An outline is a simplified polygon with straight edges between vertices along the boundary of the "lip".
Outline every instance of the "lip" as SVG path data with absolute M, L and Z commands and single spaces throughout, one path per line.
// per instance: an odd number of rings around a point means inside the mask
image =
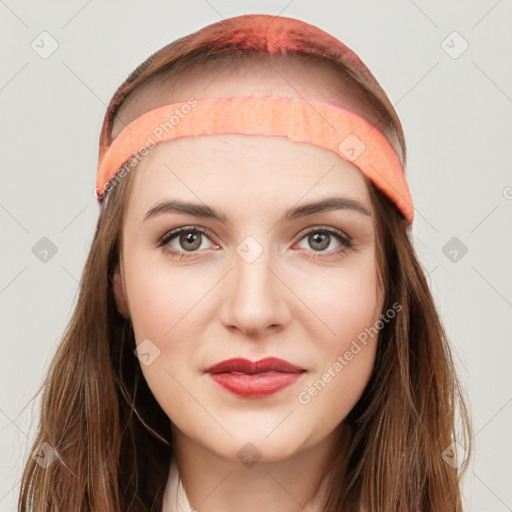
M 225 389 L 240 396 L 257 398 L 273 394 L 295 383 L 307 371 L 285 360 L 269 357 L 261 360 L 252 362 L 246 359 L 236 358 L 223 361 L 209 367 L 204 370 L 214 381 Z

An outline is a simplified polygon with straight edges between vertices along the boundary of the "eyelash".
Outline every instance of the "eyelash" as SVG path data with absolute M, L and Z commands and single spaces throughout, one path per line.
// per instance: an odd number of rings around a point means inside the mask
M 313 258 L 321 258 L 323 259 L 336 257 L 354 248 L 354 243 L 351 237 L 334 228 L 323 226 L 321 227 L 314 227 L 303 234 L 299 241 L 313 233 L 327 233 L 334 236 L 342 245 L 338 248 L 324 253 L 321 251 L 312 251 L 316 253 Z M 184 233 L 192 233 L 197 232 L 208 237 L 210 231 L 204 228 L 197 226 L 185 226 L 168 232 L 159 239 L 157 247 L 162 247 L 169 243 L 175 237 Z M 171 257 L 181 259 L 190 257 L 186 251 L 182 251 L 173 249 L 169 247 L 166 247 Z M 189 251 L 190 256 L 199 251 Z

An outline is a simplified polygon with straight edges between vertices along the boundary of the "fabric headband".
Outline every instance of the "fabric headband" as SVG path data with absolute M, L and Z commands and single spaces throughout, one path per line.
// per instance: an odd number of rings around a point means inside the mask
M 211 98 L 198 100 L 191 98 L 186 101 L 169 104 L 150 110 L 127 125 L 113 141 L 99 162 L 96 183 L 96 196 L 102 209 L 102 200 L 105 194 L 116 182 L 112 178 L 117 175 L 121 178 L 134 167 L 157 144 L 179 138 L 204 135 L 235 134 L 286 137 L 296 142 L 308 143 L 329 150 L 358 167 L 398 208 L 410 225 L 413 221 L 414 213 L 411 196 L 402 165 L 395 151 L 381 131 L 368 121 L 350 110 L 325 102 L 303 100 L 299 98 L 271 97 L 244 97 L 240 98 Z

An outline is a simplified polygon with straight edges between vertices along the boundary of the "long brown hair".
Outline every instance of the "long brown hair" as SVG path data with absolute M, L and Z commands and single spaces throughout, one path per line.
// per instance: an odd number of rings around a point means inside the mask
M 112 276 L 119 261 L 123 218 L 133 173 L 128 173 L 107 195 L 81 279 L 77 304 L 39 392 L 43 390 L 39 428 L 30 453 L 41 451 L 56 458 L 51 463 L 41 464 L 36 457 L 29 457 L 22 478 L 18 508 L 19 512 L 83 512 L 160 512 L 173 448 L 170 421 L 147 386 L 134 351 L 136 347 L 132 324 L 118 313 L 113 293 Z M 458 381 L 448 342 L 422 268 L 410 239 L 410 228 L 388 198 L 367 179 L 375 217 L 378 274 L 385 291 L 384 311 L 397 302 L 403 307 L 399 315 L 380 330 L 374 369 L 365 391 L 344 421 L 353 434 L 347 452 L 337 454 L 330 465 L 328 493 L 324 507 L 325 512 L 358 511 L 362 505 L 371 512 L 462 511 L 460 480 L 466 471 L 471 453 L 471 425 L 463 391 Z M 389 99 L 369 70 L 351 50 L 317 28 L 295 19 L 253 15 L 236 17 L 208 26 L 163 48 L 137 67 L 115 93 L 108 107 L 100 138 L 100 157 L 111 142 L 111 131 L 116 113 L 130 95 L 156 77 L 173 76 L 216 59 L 227 64 L 248 53 L 268 54 L 295 54 L 328 61 L 361 90 L 382 122 L 395 131 L 404 164 L 406 151 L 402 126 Z M 455 441 L 465 449 L 467 457 L 457 466 L 447 463 L 443 454 Z M 459 434 L 456 425 L 457 406 L 462 427 Z

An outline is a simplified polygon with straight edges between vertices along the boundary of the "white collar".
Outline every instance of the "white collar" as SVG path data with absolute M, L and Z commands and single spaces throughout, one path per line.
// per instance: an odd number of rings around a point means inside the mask
M 162 512 L 195 512 L 193 508 L 190 505 L 181 481 L 178 482 L 178 477 L 179 473 L 177 463 L 174 454 L 171 459 L 169 474 L 164 493 Z

